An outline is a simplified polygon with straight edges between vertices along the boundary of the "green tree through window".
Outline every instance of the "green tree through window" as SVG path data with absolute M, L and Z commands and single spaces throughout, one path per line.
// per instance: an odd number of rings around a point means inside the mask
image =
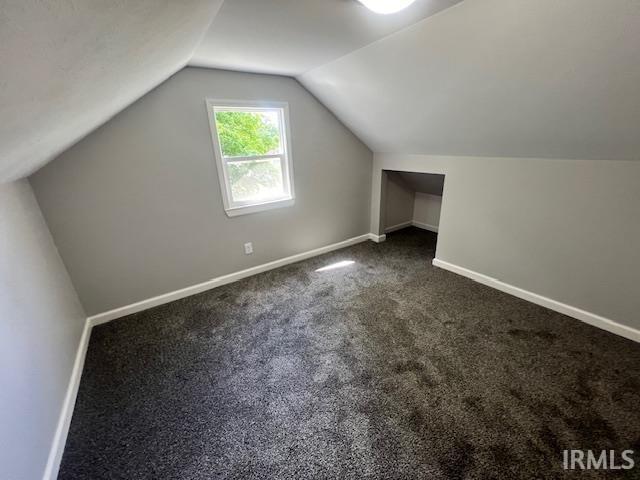
M 223 111 L 215 113 L 219 139 L 223 155 L 227 157 L 241 156 L 264 155 L 278 152 L 280 145 L 280 137 L 277 125 L 272 117 L 260 113 Z
M 268 195 L 275 190 L 282 190 L 282 173 L 280 159 L 265 159 L 233 162 L 233 157 L 247 157 L 280 153 L 280 135 L 278 127 L 278 115 L 271 112 L 267 113 L 227 111 L 220 111 L 215 113 L 216 126 L 223 156 L 227 158 L 228 174 L 233 198 L 237 201 Z

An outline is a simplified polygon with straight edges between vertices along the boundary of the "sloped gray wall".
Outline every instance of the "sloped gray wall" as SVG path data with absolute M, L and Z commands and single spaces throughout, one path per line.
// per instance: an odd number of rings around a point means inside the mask
M 85 315 L 49 232 L 27 179 L 0 186 L 0 386 L 0 479 L 29 480 L 42 478 L 67 389 L 85 320 Z

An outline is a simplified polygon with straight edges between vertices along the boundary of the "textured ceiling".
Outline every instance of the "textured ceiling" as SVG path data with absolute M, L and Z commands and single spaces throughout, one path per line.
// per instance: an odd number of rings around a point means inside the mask
M 383 152 L 486 156 L 640 160 L 640 2 L 629 0 L 468 0 L 365 47 L 302 75 L 299 80 L 375 151 Z
M 373 13 L 354 0 L 226 0 L 220 11 L 191 60 L 190 65 L 295 76 L 335 59 L 427 17 L 456 3 L 461 0 L 418 0 L 407 9 L 393 15 L 381 15 Z
M 183 0 L 179 2 L 168 0 L 84 0 L 80 1 L 2 0 L 0 10 L 0 181 L 8 181 L 29 174 L 185 65 L 221 5 L 222 0 Z
M 435 0 L 419 0 L 406 11 L 390 16 L 375 15 L 353 0 L 227 0 L 221 10 L 222 0 L 114 0 L 107 2 L 100 0 L 3 0 L 0 12 L 0 183 L 28 175 L 188 63 L 242 70 L 297 75 L 298 79 L 374 151 L 383 152 L 486 156 L 640 160 L 640 2 L 632 0 Z
M 416 192 L 418 192 L 442 196 L 443 192 L 445 176 L 441 174 L 432 174 L 412 172 L 396 172 L 409 187 Z

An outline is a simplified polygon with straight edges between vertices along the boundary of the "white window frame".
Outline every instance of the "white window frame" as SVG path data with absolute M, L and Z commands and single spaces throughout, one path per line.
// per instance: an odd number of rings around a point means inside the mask
M 206 98 L 206 104 L 214 152 L 225 212 L 230 217 L 258 212 L 269 209 L 290 206 L 294 204 L 295 198 L 293 176 L 293 167 L 291 157 L 291 138 L 289 126 L 289 107 L 287 102 L 232 100 L 223 100 Z M 262 202 L 249 201 L 243 202 L 234 202 L 226 166 L 229 161 L 223 154 L 219 139 L 215 117 L 216 108 L 220 109 L 229 110 L 247 111 L 280 110 L 280 129 L 282 154 L 248 156 L 250 157 L 230 157 L 236 162 L 265 159 L 280 158 L 283 177 L 283 185 L 288 194 L 284 197 Z

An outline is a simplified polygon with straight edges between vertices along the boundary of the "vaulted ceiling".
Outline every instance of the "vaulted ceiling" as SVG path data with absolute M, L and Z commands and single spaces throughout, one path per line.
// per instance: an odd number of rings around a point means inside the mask
M 423 193 L 442 196 L 443 194 L 444 182 L 445 176 L 441 174 L 432 174 L 409 172 L 397 172 L 397 173 L 407 186 L 411 188 L 415 192 Z
M 467 0 L 383 39 L 302 75 L 300 81 L 374 151 L 383 152 L 481 156 L 640 160 L 640 2 L 629 0 Z
M 226 0 L 191 60 L 191 65 L 225 69 L 296 76 L 340 57 L 455 4 L 462 0 L 417 0 L 408 8 L 392 15 L 380 15 L 372 12 L 355 0 Z
M 81 0 L 2 0 L 0 7 L 0 181 L 7 181 L 28 175 L 184 66 L 190 58 L 223 0 Z
M 640 160 L 640 1 L 625 0 L 417 0 L 408 10 L 389 16 L 374 15 L 354 0 L 225 0 L 111 0 L 51 0 L 3 0 L 0 15 L 0 182 L 28 175 L 187 64 L 295 76 L 374 151 L 457 155 Z

